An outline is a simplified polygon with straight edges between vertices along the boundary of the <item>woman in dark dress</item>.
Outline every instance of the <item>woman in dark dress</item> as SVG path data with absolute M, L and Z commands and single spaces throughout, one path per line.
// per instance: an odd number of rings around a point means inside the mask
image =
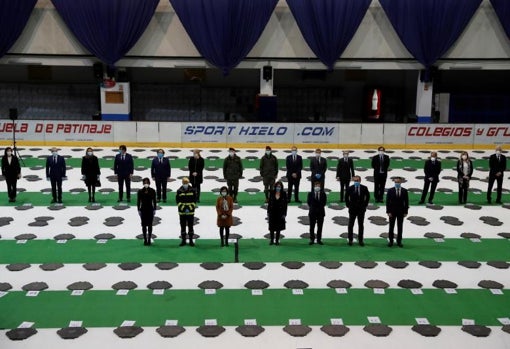
M 191 156 L 188 164 L 189 172 L 189 176 L 190 182 L 196 193 L 197 202 L 200 202 L 200 186 L 203 181 L 204 160 L 200 154 L 200 150 L 194 149 L 192 158 Z
M 270 236 L 270 245 L 274 244 L 279 245 L 280 234 L 282 230 L 285 230 L 286 226 L 286 218 L 288 202 L 287 199 L 287 195 L 284 190 L 283 183 L 279 181 L 275 183 L 274 190 L 270 192 L 269 200 L 267 210 L 268 219 Z M 274 236 L 276 231 L 276 237 Z
M 17 181 L 21 176 L 21 169 L 18 158 L 15 155 L 11 147 L 6 147 L 4 153 L 2 160 L 2 174 L 5 178 L 7 185 L 7 189 L 9 200 L 9 202 L 15 202 L 17 191 L 16 187 L 17 185 Z
M 81 168 L 82 178 L 87 186 L 88 192 L 89 197 L 88 202 L 95 202 L 95 196 L 96 184 L 99 180 L 100 173 L 100 169 L 97 157 L 93 153 L 93 149 L 89 147 L 86 151 L 86 155 L 82 159 L 82 163 Z
M 137 200 L 137 205 L 138 213 L 141 219 L 142 233 L 143 233 L 144 243 L 145 246 L 151 245 L 152 227 L 156 209 L 157 208 L 156 197 L 156 191 L 150 187 L 150 182 L 149 178 L 143 178 L 143 188 L 138 191 Z

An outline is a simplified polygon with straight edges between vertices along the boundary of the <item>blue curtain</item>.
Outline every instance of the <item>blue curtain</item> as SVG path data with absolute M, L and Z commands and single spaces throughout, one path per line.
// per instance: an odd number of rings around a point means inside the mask
M 169 0 L 188 34 L 197 49 L 203 57 L 213 65 L 221 69 L 225 75 L 243 60 L 256 43 L 270 18 L 278 0 Z
M 86 49 L 105 63 L 112 67 L 120 59 L 133 47 L 145 30 L 153 15 L 160 0 L 52 0 L 59 14 L 78 40 Z
M 304 38 L 309 46 L 318 58 L 327 66 L 329 70 L 332 70 L 336 61 L 341 55 L 353 37 L 368 9 L 372 0 L 287 0 L 290 9 L 297 23 Z
M 510 1 L 508 0 L 490 0 L 491 3 L 495 11 L 498 16 L 501 23 L 508 37 L 510 38 Z
M 425 81 L 427 81 L 427 73 L 433 64 L 448 51 L 461 34 L 479 6 L 482 0 L 379 0 L 386 14 L 404 45 L 413 56 L 426 67 Z
M 26 25 L 32 11 L 37 1 L 38 0 L 0 0 L 0 57 L 5 55 L 16 41 L 22 32 Z

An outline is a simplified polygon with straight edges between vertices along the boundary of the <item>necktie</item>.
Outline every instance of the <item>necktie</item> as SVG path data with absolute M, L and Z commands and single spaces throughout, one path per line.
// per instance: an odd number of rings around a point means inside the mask
M 296 162 L 296 156 L 294 155 L 293 157 L 293 161 Z
M 124 162 L 125 158 L 125 155 L 122 155 L 122 159 Z
M 319 201 L 319 193 L 316 193 L 316 200 Z
M 54 156 L 54 163 L 57 163 L 57 158 L 58 157 Z
M 159 159 L 160 164 L 162 164 L 162 159 Z
M 359 197 L 360 193 L 359 188 L 360 187 L 356 188 L 356 192 Z
M 397 189 L 397 197 L 400 197 L 400 189 Z
M 499 162 L 500 160 L 500 155 L 497 156 L 498 160 Z

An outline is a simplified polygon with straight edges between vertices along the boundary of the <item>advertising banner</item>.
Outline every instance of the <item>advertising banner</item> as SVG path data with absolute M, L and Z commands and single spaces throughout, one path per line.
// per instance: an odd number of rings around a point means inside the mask
M 446 144 L 444 145 L 453 144 L 472 144 L 474 139 L 475 132 L 475 128 L 473 124 L 439 124 L 435 125 L 431 124 L 408 124 L 406 131 L 406 144 Z

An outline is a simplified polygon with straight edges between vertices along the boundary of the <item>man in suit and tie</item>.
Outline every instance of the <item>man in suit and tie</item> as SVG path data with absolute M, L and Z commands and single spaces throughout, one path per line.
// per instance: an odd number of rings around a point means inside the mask
M 373 157 L 372 158 L 371 164 L 374 171 L 374 193 L 375 201 L 381 203 L 383 202 L 384 193 L 388 170 L 390 162 L 389 156 L 385 154 L 385 149 L 382 145 L 378 149 L 378 154 Z
M 326 195 L 323 189 L 322 185 L 320 181 L 315 181 L 313 184 L 313 188 L 311 192 L 308 193 L 307 202 L 309 209 L 310 237 L 309 245 L 313 245 L 315 241 L 315 237 L 318 244 L 323 245 L 322 238 L 322 230 L 325 214 L 325 208 L 327 200 Z M 315 225 L 317 225 L 317 234 L 314 233 Z
M 295 202 L 300 203 L 299 196 L 299 187 L 301 176 L 302 166 L 302 157 L 297 154 L 297 147 L 292 145 L 291 151 L 291 155 L 286 157 L 286 175 L 288 182 L 288 193 L 287 197 L 289 202 L 291 202 L 292 192 L 294 188 L 294 196 Z
M 397 229 L 398 229 L 396 241 L 399 247 L 403 247 L 402 241 L 403 225 L 403 219 L 407 216 L 409 207 L 408 192 L 406 189 L 401 187 L 402 178 L 396 177 L 394 180 L 394 187 L 388 190 L 386 201 L 386 209 L 389 219 L 389 241 L 388 246 L 393 247 L 395 221 L 397 221 Z
M 324 190 L 325 174 L 327 167 L 327 160 L 321 156 L 321 149 L 315 149 L 315 156 L 310 160 L 310 164 L 311 176 L 310 180 L 312 184 L 312 190 L 316 181 L 320 182 L 322 190 Z
M 356 218 L 358 221 L 358 239 L 359 245 L 363 247 L 364 243 L 363 239 L 364 235 L 364 216 L 370 199 L 370 195 L 367 187 L 361 184 L 361 176 L 354 176 L 353 178 L 354 184 L 347 189 L 346 194 L 346 205 L 349 210 L 348 237 L 348 242 L 349 246 L 352 246 L 353 238 L 353 228 Z
M 157 201 L 160 202 L 162 198 L 164 203 L 167 201 L 167 185 L 168 179 L 171 174 L 171 168 L 169 159 L 164 157 L 164 150 L 160 148 L 157 152 L 157 156 L 152 160 L 151 169 L 151 176 L 156 184 L 156 189 Z
M 64 157 L 58 155 L 58 150 L 55 146 L 51 150 L 52 154 L 47 158 L 46 165 L 46 178 L 51 182 L 52 194 L 52 199 L 51 203 L 62 203 L 62 183 L 63 179 L 66 179 L 66 165 Z
M 348 187 L 351 179 L 355 176 L 354 166 L 352 158 L 349 157 L 349 151 L 343 151 L 343 157 L 338 161 L 336 177 L 337 180 L 340 181 L 340 202 L 344 202 L 344 194 Z
M 119 148 L 119 152 L 116 156 L 114 162 L 114 173 L 117 177 L 119 189 L 119 198 L 117 202 L 121 202 L 123 199 L 123 188 L 124 182 L 126 187 L 126 193 L 127 201 L 130 201 L 131 192 L 130 189 L 131 179 L 133 175 L 134 168 L 134 164 L 133 159 L 131 155 L 127 153 L 127 149 L 125 145 L 121 145 Z
M 493 186 L 495 180 L 497 183 L 497 192 L 496 203 L 501 204 L 502 186 L 503 179 L 506 168 L 506 157 L 502 154 L 502 150 L 501 146 L 497 146 L 495 154 L 491 155 L 489 159 L 489 178 L 487 195 L 487 199 L 488 203 L 491 203 L 491 197 Z
M 433 204 L 433 200 L 436 188 L 439 181 L 439 175 L 442 170 L 441 166 L 441 162 L 437 158 L 437 152 L 431 152 L 430 158 L 425 162 L 424 171 L 425 173 L 424 186 L 419 204 L 424 204 L 428 191 L 430 185 L 430 194 L 428 202 L 429 204 Z

